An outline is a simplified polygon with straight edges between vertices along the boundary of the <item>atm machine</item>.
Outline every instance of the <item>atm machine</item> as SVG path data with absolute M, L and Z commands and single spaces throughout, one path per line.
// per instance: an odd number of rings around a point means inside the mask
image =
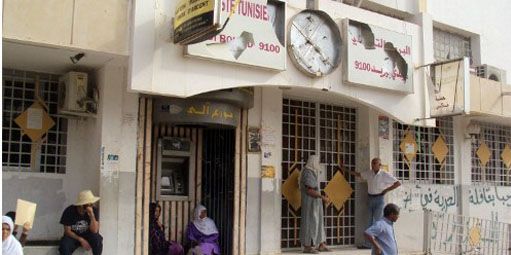
M 171 137 L 163 137 L 158 140 L 157 163 L 157 199 L 160 201 L 170 200 L 174 201 L 179 200 L 188 200 L 193 192 L 195 159 L 194 155 L 195 151 L 194 144 L 191 140 L 185 138 Z

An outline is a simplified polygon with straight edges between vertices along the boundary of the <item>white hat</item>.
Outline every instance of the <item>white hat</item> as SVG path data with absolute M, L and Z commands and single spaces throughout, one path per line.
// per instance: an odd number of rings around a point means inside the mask
M 74 205 L 77 206 L 88 204 L 92 204 L 96 202 L 101 198 L 99 197 L 95 197 L 92 192 L 91 190 L 83 190 L 85 191 L 81 191 L 78 196 L 77 201 Z

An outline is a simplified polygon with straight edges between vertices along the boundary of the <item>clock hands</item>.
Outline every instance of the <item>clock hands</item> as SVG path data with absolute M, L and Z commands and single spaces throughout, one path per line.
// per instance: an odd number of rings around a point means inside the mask
M 333 64 L 328 57 L 326 57 L 322 49 L 316 44 L 312 41 L 311 37 L 313 38 L 317 32 L 324 23 L 324 22 L 319 23 L 313 31 L 312 35 L 310 37 L 308 36 L 293 22 L 292 24 L 296 29 L 304 38 L 306 40 L 306 44 L 308 44 L 311 46 L 307 50 L 303 55 L 306 56 L 309 54 L 311 49 L 313 49 L 319 54 L 321 61 L 325 64 L 327 64 L 333 67 L 334 66 Z M 310 16 L 306 18 L 308 19 L 311 24 L 312 22 L 312 17 Z M 326 37 L 325 35 L 324 38 Z
M 291 45 L 294 55 L 309 69 L 312 70 L 312 65 L 307 64 L 307 62 L 301 55 L 294 45 Z

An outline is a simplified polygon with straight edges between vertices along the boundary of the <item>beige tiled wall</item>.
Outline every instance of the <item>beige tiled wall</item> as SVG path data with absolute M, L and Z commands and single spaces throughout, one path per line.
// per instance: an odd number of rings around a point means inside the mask
M 129 0 L 4 0 L 3 21 L 3 38 L 29 42 L 85 49 L 122 55 L 128 55 L 129 43 Z

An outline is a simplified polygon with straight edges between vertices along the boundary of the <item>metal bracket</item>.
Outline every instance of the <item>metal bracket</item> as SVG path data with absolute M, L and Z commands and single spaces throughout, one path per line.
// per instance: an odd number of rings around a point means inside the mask
M 316 0 L 307 0 L 306 3 L 306 9 L 313 10 L 318 10 L 319 6 L 319 2 Z

